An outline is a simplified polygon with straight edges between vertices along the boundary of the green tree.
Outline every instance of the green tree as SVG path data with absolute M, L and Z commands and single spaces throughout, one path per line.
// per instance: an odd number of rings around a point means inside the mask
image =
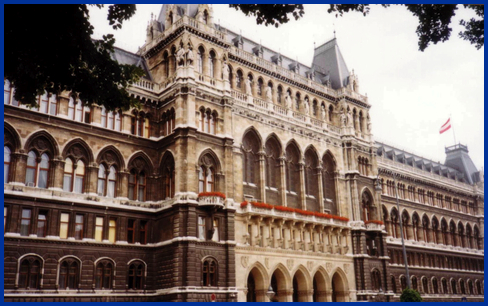
M 446 41 L 450 38 L 452 30 L 451 25 L 452 18 L 461 5 L 465 9 L 474 10 L 477 17 L 469 20 L 461 20 L 460 24 L 465 27 L 465 30 L 459 33 L 460 37 L 475 45 L 478 50 L 484 46 L 484 5 L 432 4 L 404 4 L 407 10 L 411 12 L 419 20 L 419 24 L 416 30 L 419 40 L 418 44 L 420 51 L 424 51 L 431 43 L 435 44 Z M 288 22 L 290 13 L 296 20 L 304 15 L 304 10 L 303 5 L 291 4 L 231 4 L 230 6 L 240 10 L 248 16 L 255 16 L 258 24 L 273 25 L 277 27 L 281 24 Z M 335 13 L 337 17 L 342 16 L 346 13 L 355 11 L 367 16 L 372 6 L 369 4 L 330 4 L 328 11 L 330 13 Z M 388 4 L 381 5 L 386 8 L 391 5 Z
M 4 76 L 16 85 L 15 98 L 28 106 L 36 106 L 36 97 L 44 92 L 55 93 L 66 91 L 77 93 L 83 102 L 103 105 L 110 110 L 117 108 L 125 109 L 138 104 L 137 100 L 130 98 L 126 88 L 144 74 L 141 69 L 131 65 L 119 64 L 112 57 L 115 40 L 113 35 L 106 35 L 100 40 L 91 39 L 94 28 L 89 21 L 88 5 L 5 5 L 4 9 L 5 15 L 4 59 L 5 65 Z M 122 22 L 133 16 L 136 10 L 136 5 L 109 5 L 107 20 L 114 29 L 122 28 Z M 104 5 L 95 5 L 100 8 Z
M 404 289 L 400 297 L 400 302 L 422 302 L 422 300 L 423 300 L 418 291 L 411 289 L 407 288 L 405 289 Z

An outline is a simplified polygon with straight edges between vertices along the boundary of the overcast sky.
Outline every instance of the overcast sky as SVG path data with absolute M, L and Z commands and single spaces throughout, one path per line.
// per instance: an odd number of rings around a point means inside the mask
M 374 5 L 366 18 L 361 13 L 349 13 L 337 18 L 327 12 L 328 5 L 305 5 L 305 16 L 297 21 L 293 20 L 279 28 L 257 25 L 254 19 L 224 5 L 213 5 L 215 22 L 236 32 L 242 31 L 243 35 L 285 55 L 308 65 L 312 62 L 314 41 L 319 45 L 332 38 L 335 28 L 339 46 L 349 70 L 354 69 L 359 78 L 360 92 L 367 95 L 369 99 L 373 129 L 375 139 L 427 158 L 443 163 L 445 159 L 444 147 L 454 144 L 452 130 L 440 135 L 439 130 L 450 116 L 457 142 L 467 145 L 472 159 L 478 168 L 484 167 L 484 48 L 477 50 L 474 46 L 457 37 L 462 28 L 458 26 L 460 18 L 468 19 L 475 14 L 463 9 L 459 10 L 453 21 L 452 38 L 447 42 L 429 46 L 425 52 L 418 51 L 418 38 L 415 31 L 419 21 L 403 7 L 391 7 L 387 9 Z M 106 20 L 106 11 L 91 8 L 91 21 L 95 28 L 95 38 L 109 32 L 114 33 L 119 47 L 134 52 L 144 44 L 147 24 L 152 13 L 158 16 L 162 4 L 137 5 L 137 14 L 120 29 L 112 32 Z

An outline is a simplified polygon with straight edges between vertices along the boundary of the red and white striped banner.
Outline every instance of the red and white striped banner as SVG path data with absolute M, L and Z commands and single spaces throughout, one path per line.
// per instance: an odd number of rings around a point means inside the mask
M 440 134 L 444 133 L 445 132 L 451 128 L 450 118 L 449 118 L 446 123 L 442 126 L 441 126 L 440 130 Z

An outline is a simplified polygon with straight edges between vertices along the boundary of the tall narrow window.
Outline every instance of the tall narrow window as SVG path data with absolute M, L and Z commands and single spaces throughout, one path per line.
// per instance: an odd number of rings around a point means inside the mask
M 213 192 L 214 190 L 214 172 L 212 168 L 206 168 L 202 166 L 201 168 L 200 166 L 199 177 L 199 193 L 206 192 Z
M 4 184 L 7 184 L 9 181 L 9 175 L 11 159 L 11 151 L 9 147 L 5 146 L 4 147 Z
M 219 220 L 218 218 L 214 218 L 213 223 L 214 232 L 212 238 L 213 241 L 220 241 L 219 230 Z
M 200 216 L 198 218 L 198 238 L 201 239 L 206 239 L 205 236 L 206 227 L 205 224 L 205 218 Z
M 143 288 L 143 283 L 142 285 L 143 278 L 143 274 L 144 268 L 142 263 L 134 263 L 136 264 L 132 264 L 129 266 L 128 279 L 128 288 L 131 289 L 138 290 Z
M 39 170 L 38 187 L 41 188 L 47 188 L 48 184 L 49 163 L 49 159 L 48 155 L 44 153 L 41 157 L 41 161 L 39 166 Z
M 68 238 L 69 224 L 69 213 L 61 213 L 60 222 L 60 233 L 59 235 L 61 239 L 65 239 Z
M 45 211 L 40 211 L 38 215 L 37 228 L 37 237 L 44 237 L 46 236 L 47 220 L 47 212 Z
M 203 262 L 202 273 L 202 285 L 205 286 L 216 286 L 216 275 L 217 265 L 215 261 L 211 259 L 208 259 Z
M 128 220 L 127 235 L 127 242 L 130 243 L 134 243 L 135 241 L 135 220 L 130 219 Z
M 40 284 L 41 264 L 39 260 L 31 258 L 27 258 L 22 261 L 20 266 L 19 273 L 19 280 L 18 284 L 19 288 L 32 289 L 38 289 Z
M 146 193 L 146 177 L 144 173 L 145 172 L 142 172 L 138 174 L 133 170 L 132 170 L 129 176 L 129 198 L 130 200 L 145 201 Z
M 101 125 L 102 127 L 107 128 L 107 112 L 105 108 L 106 107 L 102 107 L 101 112 Z
M 11 84 L 8 80 L 4 79 L 4 103 L 5 105 L 9 105 L 11 100 Z
M 117 131 L 121 131 L 121 120 L 119 112 L 116 112 L 115 115 L 115 128 L 113 128 Z
M 68 118 L 74 120 L 75 118 L 75 103 L 73 98 L 71 97 L 69 101 L 68 108 Z
M 141 244 L 143 245 L 147 243 L 147 221 L 140 221 L 139 234 L 140 245 Z
M 84 216 L 82 215 L 76 215 L 75 222 L 75 239 L 78 240 L 82 240 L 84 237 Z
M 80 101 L 77 101 L 76 105 L 75 103 L 75 121 L 82 122 L 83 118 L 83 106 L 81 102 Z
M 75 175 L 75 182 L 74 186 L 73 191 L 77 193 L 83 193 L 84 184 L 85 166 L 83 162 L 84 161 L 79 160 L 77 163 L 77 165 Z
M 283 90 L 281 86 L 278 86 L 277 95 L 277 103 L 281 104 L 282 102 Z
M 104 262 L 98 263 L 96 267 L 95 282 L 95 288 L 98 289 L 111 289 L 112 287 L 113 267 L 111 262 L 105 261 Z
M 114 243 L 116 242 L 116 220 L 113 218 L 112 217 L 109 221 L 109 236 L 108 238 L 109 242 Z
M 78 286 L 78 277 L 79 271 L 78 264 L 79 263 L 74 260 L 69 260 L 71 261 L 65 261 L 60 265 L 59 282 L 59 288 L 62 289 L 76 289 Z
M 41 96 L 40 97 L 40 112 L 47 114 L 49 109 L 49 97 L 47 92 L 46 92 Z
M 108 111 L 107 118 L 107 128 L 113 130 L 114 128 L 114 114 L 111 110 L 109 113 Z
M 145 118 L 144 121 L 144 135 L 142 135 L 146 138 L 149 138 L 150 136 L 150 122 L 148 118 Z
M 198 48 L 197 57 L 197 67 L 198 73 L 203 74 L 203 61 L 204 51 L 202 47 L 200 47 Z
M 69 158 L 68 157 L 65 161 L 64 171 L 63 186 L 63 190 L 68 192 L 72 191 L 73 170 L 74 169 L 73 166 L 72 160 Z
M 114 167 L 112 165 L 110 168 L 108 172 L 103 164 L 102 163 L 99 167 L 98 178 L 98 195 L 102 196 L 106 196 L 110 198 L 114 198 L 115 196 L 116 175 L 116 171 Z
M 104 218 L 102 217 L 96 217 L 95 232 L 95 241 L 100 242 L 103 240 L 103 228 Z
M 77 163 L 75 168 L 71 159 L 67 158 L 65 161 L 64 173 L 63 186 L 63 190 L 68 192 L 83 193 L 84 186 L 85 166 L 84 162 L 80 160 Z
M 20 235 L 23 236 L 29 236 L 30 232 L 31 218 L 32 210 L 30 209 L 23 209 L 22 212 L 21 220 L 21 224 Z
M 211 51 L 209 55 L 209 76 L 214 79 L 216 78 L 215 75 L 215 55 L 213 51 Z
M 98 176 L 98 195 L 103 196 L 105 193 L 106 175 L 106 170 L 104 165 L 102 163 L 99 167 Z
M 35 152 L 31 150 L 28 154 L 26 169 L 26 185 L 31 187 L 35 187 L 36 186 L 37 178 L 37 173 L 38 167 L 37 156 Z

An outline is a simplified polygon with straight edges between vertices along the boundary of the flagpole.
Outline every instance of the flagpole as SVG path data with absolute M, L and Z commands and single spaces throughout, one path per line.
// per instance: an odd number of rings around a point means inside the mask
M 452 114 L 450 114 L 451 123 L 451 127 L 453 132 L 454 141 L 454 145 L 456 145 L 456 139 L 455 135 L 454 128 L 452 120 Z

